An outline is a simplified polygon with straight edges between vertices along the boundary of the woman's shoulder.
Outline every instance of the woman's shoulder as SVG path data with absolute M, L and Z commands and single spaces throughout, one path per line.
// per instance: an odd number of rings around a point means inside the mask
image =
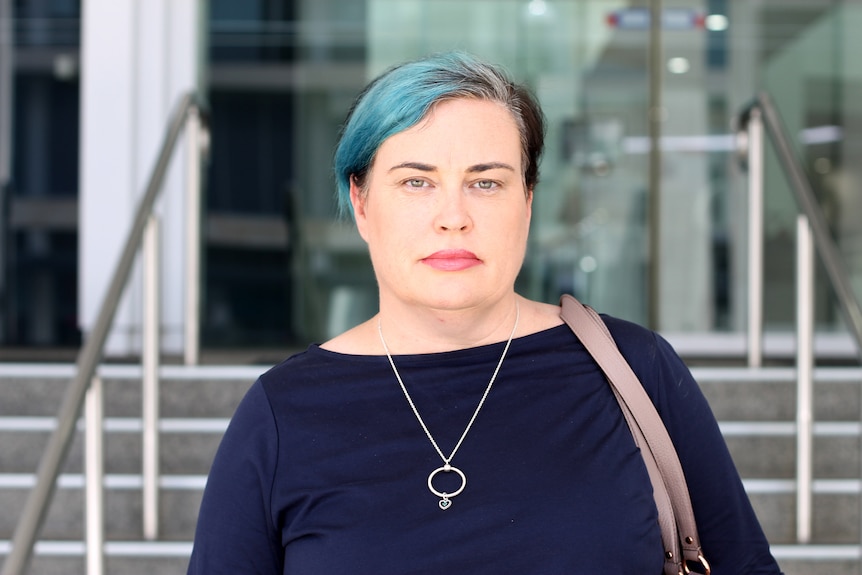
M 372 318 L 330 339 L 319 346 L 321 350 L 349 355 L 378 355 L 381 353 L 377 330 L 376 323 Z
M 336 346 L 328 347 L 324 344 L 312 343 L 304 350 L 291 355 L 281 362 L 269 368 L 259 377 L 259 386 L 269 402 L 278 405 L 293 398 L 329 393 L 336 389 L 341 389 L 346 382 L 355 383 L 365 381 L 370 373 L 381 366 L 388 367 L 385 363 L 385 356 L 370 354 L 356 353 L 356 349 Z
M 521 301 L 521 317 L 518 335 L 529 335 L 545 331 L 554 327 L 562 325 L 563 321 L 560 315 L 561 309 L 559 305 L 549 304 L 527 299 Z
M 605 313 L 600 313 L 601 316 L 616 343 L 620 348 L 637 347 L 641 347 L 645 346 L 652 347 L 656 346 L 659 338 L 658 334 L 653 330 L 640 324 Z
M 657 332 L 640 324 L 610 315 L 602 314 L 603 319 L 621 353 L 635 370 L 655 368 L 661 365 L 668 367 L 675 368 L 682 365 L 682 361 L 669 343 Z

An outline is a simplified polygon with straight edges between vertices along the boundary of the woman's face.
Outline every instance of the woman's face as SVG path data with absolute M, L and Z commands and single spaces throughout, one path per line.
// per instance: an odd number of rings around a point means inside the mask
M 368 244 L 380 291 L 381 305 L 393 302 L 442 310 L 468 309 L 491 305 L 511 293 L 524 258 L 531 214 L 532 192 L 525 189 L 519 133 L 511 113 L 498 103 L 469 99 L 457 99 L 438 103 L 426 118 L 413 127 L 386 139 L 378 150 L 362 189 L 351 183 L 351 197 L 359 233 Z

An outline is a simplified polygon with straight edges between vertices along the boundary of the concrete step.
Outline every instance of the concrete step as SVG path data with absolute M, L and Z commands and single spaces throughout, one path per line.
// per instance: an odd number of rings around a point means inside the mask
M 799 546 L 795 543 L 795 373 L 793 369 L 697 368 L 692 369 L 712 406 L 763 526 L 787 575 L 860 572 L 860 476 L 862 444 L 862 370 L 855 368 L 820 368 L 815 371 L 815 464 L 813 545 Z M 106 502 L 107 564 L 109 573 L 183 573 L 206 474 L 227 422 L 249 386 L 267 366 L 187 368 L 167 365 L 162 368 L 160 438 L 162 542 L 142 543 L 140 369 L 136 366 L 102 366 L 101 371 L 106 390 Z M 30 488 L 44 446 L 55 423 L 54 417 L 75 367 L 67 364 L 40 371 L 32 366 L 0 366 L 0 510 L 0 558 L 8 552 L 8 543 Z M 37 547 L 32 573 L 83 573 L 83 520 L 82 433 L 78 430 L 42 534 L 42 553 Z
M 172 542 L 110 541 L 105 543 L 105 572 L 109 574 L 174 575 L 187 572 L 188 560 L 192 546 L 190 542 Z M 82 575 L 86 574 L 85 559 L 85 546 L 81 541 L 59 540 L 44 540 L 37 543 L 28 571 L 30 575 Z M 10 547 L 8 541 L 0 541 L 0 557 L 7 555 Z
M 222 435 L 230 418 L 162 418 L 160 422 L 160 467 L 164 474 L 204 474 L 208 472 Z M 45 447 L 56 424 L 55 417 L 0 417 L 0 443 L 4 449 L 0 453 L 0 472 L 13 473 L 31 473 L 37 468 Z M 142 424 L 140 418 L 108 418 L 105 422 L 104 456 L 106 473 L 140 473 L 142 466 Z M 79 430 L 74 437 L 67 460 L 61 472 L 80 473 L 83 468 L 83 422 L 79 422 Z
M 692 373 L 709 401 L 714 414 L 719 421 L 796 421 L 796 371 L 792 368 L 701 368 L 692 368 Z M 814 415 L 816 421 L 861 421 L 862 411 L 862 368 L 830 367 L 814 369 Z
M 813 517 L 811 542 L 817 544 L 854 544 L 860 542 L 860 499 L 858 481 L 850 486 L 816 482 L 813 498 Z M 745 481 L 749 497 L 765 532 L 771 544 L 792 544 L 796 542 L 796 506 L 795 485 L 791 482 L 772 481 L 758 482 Z
M 159 515 L 159 538 L 168 541 L 184 541 L 193 539 L 196 518 L 200 503 L 205 476 L 162 476 L 161 481 Z M 143 540 L 142 497 L 142 482 L 140 476 L 107 476 L 105 495 L 105 531 L 107 540 Z M 79 475 L 66 475 L 61 477 L 41 533 L 41 538 L 80 540 L 85 532 L 84 479 Z M 0 488 L 0 506 L 4 510 L 0 522 L 0 539 L 11 539 L 33 482 L 33 476 L 16 476 L 20 486 Z
M 105 543 L 105 573 L 113 574 L 177 575 L 186 571 L 191 547 L 191 542 L 166 542 L 113 541 Z M 785 575 L 858 575 L 860 563 L 860 549 L 858 545 L 776 545 L 771 548 Z M 29 571 L 30 575 L 85 575 L 85 545 L 79 541 L 45 540 L 37 544 Z M 0 558 L 9 553 L 9 542 L 0 540 Z
M 858 543 L 853 545 L 772 545 L 772 551 L 785 575 L 859 575 L 862 556 Z
M 160 372 L 160 408 L 162 417 L 230 417 L 246 391 L 267 366 L 214 366 L 199 367 L 163 366 Z M 56 416 L 66 390 L 75 372 L 75 367 L 70 365 L 47 366 L 44 370 L 36 366 L 0 364 L 0 416 Z M 106 365 L 99 370 L 103 381 L 106 417 L 139 417 L 141 413 L 141 369 L 137 366 Z
M 795 423 L 723 422 L 720 426 L 741 476 L 748 478 L 794 478 L 796 473 L 796 446 Z M 813 472 L 815 477 L 825 479 L 839 479 L 858 478 L 860 474 L 860 425 L 856 422 L 815 423 L 813 450 L 814 456 Z

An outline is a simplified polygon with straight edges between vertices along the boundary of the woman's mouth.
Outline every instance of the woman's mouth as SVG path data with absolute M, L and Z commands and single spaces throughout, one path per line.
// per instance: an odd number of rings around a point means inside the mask
M 475 254 L 467 250 L 455 249 L 451 250 L 442 250 L 434 253 L 422 259 L 421 261 L 434 269 L 442 271 L 462 271 L 481 264 L 482 262 Z

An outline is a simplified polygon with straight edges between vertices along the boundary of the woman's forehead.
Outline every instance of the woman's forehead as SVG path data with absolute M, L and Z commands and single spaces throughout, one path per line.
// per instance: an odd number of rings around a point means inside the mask
M 463 98 L 440 102 L 417 124 L 384 140 L 379 149 L 375 159 L 384 156 L 388 159 L 419 153 L 434 157 L 448 157 L 469 162 L 471 158 L 477 162 L 511 162 L 521 156 L 520 133 L 511 112 L 501 104 L 493 101 Z

